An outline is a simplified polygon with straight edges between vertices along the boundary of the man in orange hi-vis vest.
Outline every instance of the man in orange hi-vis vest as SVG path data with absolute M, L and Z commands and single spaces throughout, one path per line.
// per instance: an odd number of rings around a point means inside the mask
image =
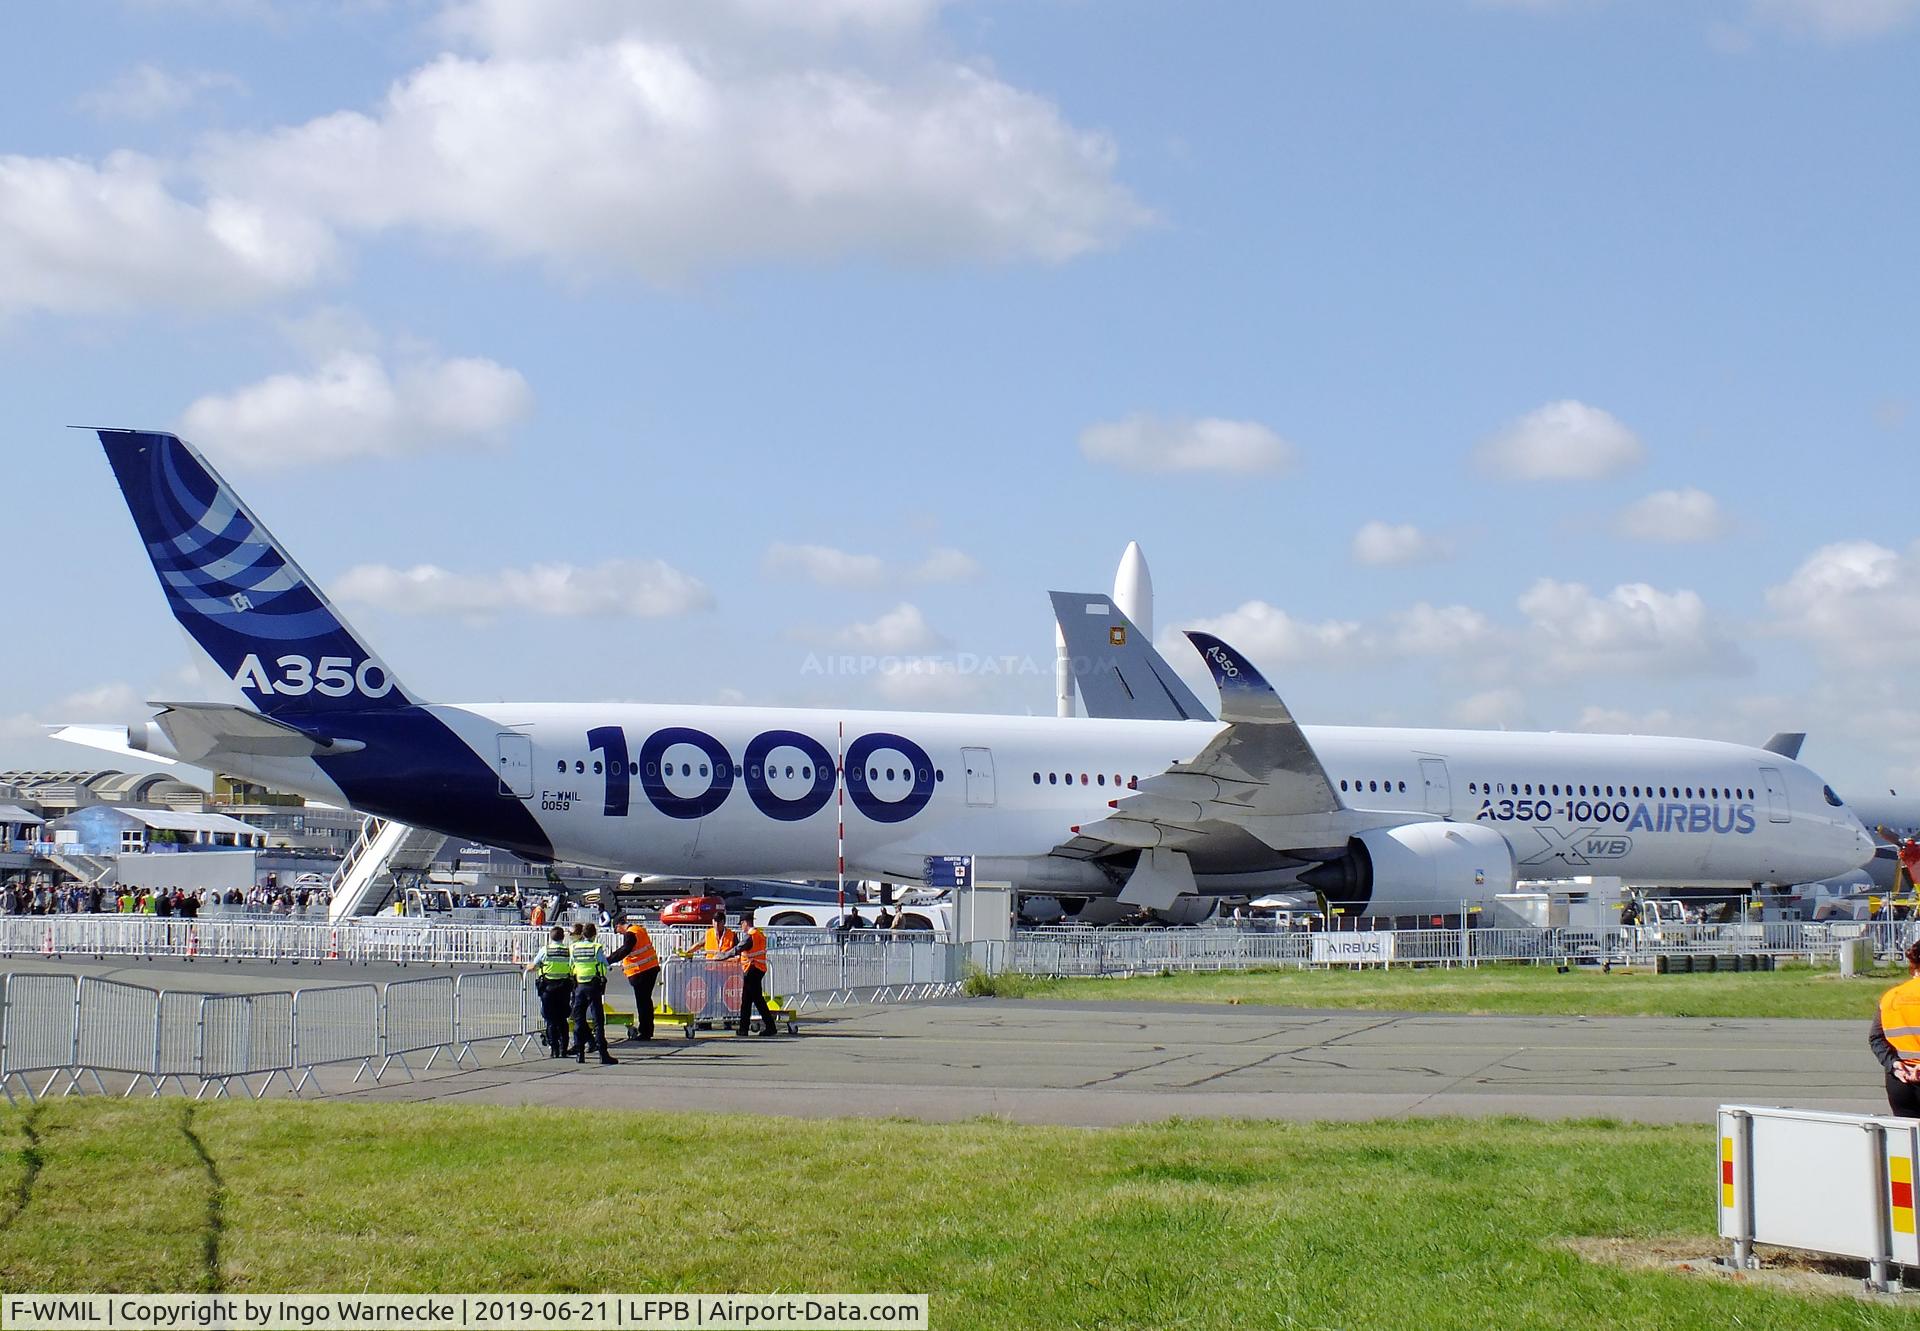
M 731 949 L 721 955 L 721 960 L 737 956 L 744 974 L 736 1036 L 746 1037 L 750 1031 L 750 1014 L 756 1007 L 761 1017 L 763 1036 L 777 1034 L 774 1015 L 764 996 L 764 984 L 769 968 L 767 940 L 763 931 L 749 920 L 746 931 Z
M 608 959 L 609 964 L 620 963 L 633 991 L 636 1004 L 636 1033 L 628 1038 L 640 1040 L 651 1040 L 654 1029 L 654 1013 L 653 994 L 660 972 L 660 962 L 649 932 L 637 917 L 622 913 L 617 922 L 618 930 L 623 936 L 622 941 Z
M 1910 978 L 1882 994 L 1869 1035 L 1869 1046 L 1886 1071 L 1886 1090 L 1891 1111 L 1896 1116 L 1920 1118 L 1920 941 L 1915 941 L 1904 951 Z

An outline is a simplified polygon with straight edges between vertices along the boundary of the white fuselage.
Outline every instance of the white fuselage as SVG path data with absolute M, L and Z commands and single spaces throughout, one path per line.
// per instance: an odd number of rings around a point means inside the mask
M 625 871 L 694 876 L 832 877 L 841 843 L 833 763 L 847 754 L 844 850 L 849 876 L 917 880 L 928 855 L 975 855 L 1025 887 L 1068 888 L 1091 881 L 1084 862 L 1047 858 L 1081 826 L 1101 820 L 1130 784 L 1197 756 L 1222 723 L 750 708 L 504 703 L 426 709 L 503 776 L 499 800 L 520 803 L 544 830 L 555 858 Z M 1278 881 L 1285 848 L 1336 848 L 1363 829 L 1436 818 L 1495 828 L 1511 845 L 1522 878 L 1617 875 L 1635 883 L 1800 882 L 1841 874 L 1871 858 L 1871 839 L 1808 768 L 1763 750 L 1713 741 L 1629 736 L 1386 728 L 1304 727 L 1346 809 L 1299 820 L 1298 839 L 1260 847 L 1246 863 L 1195 861 L 1202 887 Z M 232 755 L 221 768 L 328 800 L 344 797 L 317 762 Z M 416 795 L 369 811 L 485 841 L 488 828 L 437 821 L 430 781 Z

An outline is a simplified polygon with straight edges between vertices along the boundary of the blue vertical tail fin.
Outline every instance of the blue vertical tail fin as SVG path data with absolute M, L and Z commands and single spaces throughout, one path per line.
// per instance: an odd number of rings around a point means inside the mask
M 191 637 L 262 713 L 277 715 L 405 708 L 416 703 L 234 492 L 190 445 L 168 433 L 101 429 L 98 434 L 175 617 Z

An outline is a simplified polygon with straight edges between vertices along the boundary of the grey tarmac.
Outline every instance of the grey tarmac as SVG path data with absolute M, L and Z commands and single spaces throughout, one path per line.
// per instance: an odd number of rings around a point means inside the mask
M 1347 1120 L 1439 1115 L 1501 1115 L 1701 1123 L 1722 1103 L 1743 1102 L 1858 1111 L 1883 1111 L 1879 1070 L 1865 1047 L 1865 1022 L 1438 1015 L 1146 1003 L 960 999 L 941 1002 L 838 1010 L 804 1019 L 798 1038 L 704 1033 L 692 1043 L 668 1032 L 645 1044 L 614 1042 L 617 1068 L 533 1058 L 342 1091 L 334 1098 L 752 1113 L 807 1117 L 854 1116 L 955 1120 L 987 1115 L 1028 1122 L 1097 1126 L 1186 1117 Z M 231 991 L 387 980 L 447 972 L 424 967 L 230 966 L 174 962 L 92 963 L 76 967 L 16 960 L 14 969 L 73 969 L 159 987 Z

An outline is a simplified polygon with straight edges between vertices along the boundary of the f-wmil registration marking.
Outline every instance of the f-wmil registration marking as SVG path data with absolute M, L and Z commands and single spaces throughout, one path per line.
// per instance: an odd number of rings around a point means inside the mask
M 421 1328 L 448 1328 L 452 1331 L 544 1331 L 548 1328 L 583 1328 L 587 1331 L 809 1331 L 814 1328 L 860 1327 L 870 1331 L 926 1331 L 929 1296 L 902 1294 L 669 1295 L 362 1295 L 7 1295 L 0 1305 L 0 1331 L 314 1331 L 417 1331 Z

